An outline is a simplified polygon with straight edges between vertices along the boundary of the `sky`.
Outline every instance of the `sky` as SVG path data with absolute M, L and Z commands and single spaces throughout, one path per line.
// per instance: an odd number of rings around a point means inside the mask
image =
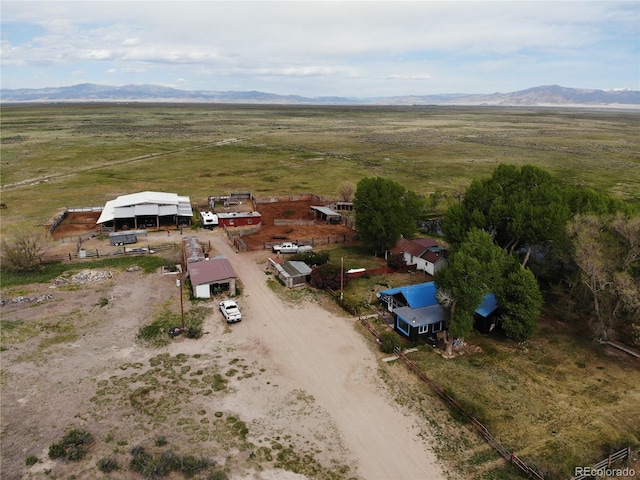
M 188 90 L 227 91 L 260 91 L 285 95 L 361 97 L 455 93 L 506 93 L 551 84 L 577 88 L 640 90 L 640 1 L 401 1 L 232 1 L 52 1 L 4 0 L 0 1 L 1 24 L 0 81 L 2 88 L 39 88 L 91 83 L 114 86 L 152 84 Z

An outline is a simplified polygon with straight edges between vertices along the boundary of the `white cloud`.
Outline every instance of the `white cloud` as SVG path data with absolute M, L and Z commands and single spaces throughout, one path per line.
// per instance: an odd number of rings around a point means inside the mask
M 204 86 L 213 79 L 228 78 L 228 86 L 251 83 L 256 90 L 278 79 L 298 79 L 298 84 L 280 84 L 287 88 L 298 87 L 294 93 L 309 93 L 301 90 L 351 88 L 350 95 L 368 89 L 397 88 L 401 80 L 415 86 L 417 81 L 428 80 L 431 87 L 446 88 L 464 82 L 460 72 L 483 72 L 487 78 L 468 78 L 466 91 L 471 91 L 475 82 L 491 81 L 532 86 L 528 78 L 517 79 L 517 70 L 528 62 L 543 69 L 544 65 L 583 62 L 582 76 L 601 71 L 605 61 L 611 78 L 630 77 L 629 62 L 638 61 L 638 3 L 605 1 L 529 2 L 225 2 L 221 1 L 173 2 L 120 1 L 28 2 L 6 0 L 1 3 L 3 24 L 26 22 L 39 26 L 37 35 L 26 43 L 13 41 L 10 29 L 3 28 L 2 63 L 8 66 L 53 65 L 68 66 L 89 61 L 104 63 L 103 71 L 116 69 L 123 74 L 156 73 L 158 84 L 176 77 L 176 69 L 183 69 L 184 86 Z M 539 72 L 551 78 L 557 71 Z M 314 85 L 311 80 L 316 78 L 324 82 Z

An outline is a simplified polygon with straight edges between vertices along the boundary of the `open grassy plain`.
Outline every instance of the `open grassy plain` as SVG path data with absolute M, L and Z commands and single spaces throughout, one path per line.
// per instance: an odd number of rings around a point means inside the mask
M 191 196 L 193 202 L 203 203 L 208 195 L 248 190 L 258 197 L 308 192 L 334 197 L 342 181 L 356 182 L 367 175 L 392 178 L 423 196 L 437 191 L 451 195 L 462 192 L 472 179 L 488 176 L 498 163 L 534 164 L 554 173 L 567 182 L 582 184 L 606 191 L 635 204 L 640 204 L 640 140 L 637 136 L 640 113 L 631 111 L 535 108 L 391 107 L 309 107 L 137 104 L 66 104 L 58 105 L 3 105 L 1 115 L 2 201 L 10 207 L 2 212 L 2 232 L 21 219 L 39 225 L 54 215 L 59 208 L 98 205 L 118 195 L 145 190 L 169 191 Z
M 305 107 L 137 104 L 115 105 L 84 104 L 80 105 L 5 105 L 2 109 L 2 200 L 9 208 L 0 210 L 2 236 L 17 225 L 43 225 L 62 208 L 99 205 L 118 195 L 144 190 L 168 191 L 190 196 L 194 203 L 204 203 L 208 195 L 250 190 L 257 197 L 311 192 L 327 197 L 335 196 L 341 183 L 376 175 L 391 178 L 420 194 L 446 193 L 450 202 L 475 178 L 488 177 L 498 163 L 535 164 L 574 184 L 588 185 L 640 207 L 640 112 L 630 111 L 537 108 L 343 107 Z M 499 440 L 545 473 L 545 478 L 568 478 L 573 466 L 586 466 L 625 445 L 637 446 L 640 429 L 640 371 L 636 360 L 619 356 L 573 333 L 568 305 L 547 309 L 538 334 L 525 345 L 516 345 L 499 338 L 476 336 L 470 342 L 481 347 L 481 352 L 446 361 L 426 347 L 410 357 L 489 427 Z M 450 469 L 450 478 L 520 478 L 466 425 L 452 420 L 442 403 L 399 364 L 382 365 L 379 372 L 396 391 L 397 402 L 408 408 L 418 408 L 437 441 L 436 451 Z M 375 291 L 412 280 L 408 274 L 400 278 L 374 277 L 349 285 L 344 296 L 365 310 L 375 301 Z M 360 250 L 334 246 L 332 258 L 344 257 L 346 268 L 374 265 Z

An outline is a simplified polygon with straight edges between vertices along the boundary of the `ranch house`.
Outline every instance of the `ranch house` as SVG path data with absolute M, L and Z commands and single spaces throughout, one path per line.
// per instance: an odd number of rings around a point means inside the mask
M 415 265 L 415 269 L 419 271 L 423 271 L 429 275 L 433 275 L 442 268 L 446 268 L 448 263 L 447 260 L 448 250 L 440 245 L 436 240 L 427 237 L 412 240 L 401 238 L 397 243 L 389 252 L 393 254 L 402 254 L 407 265 Z
M 438 333 L 445 330 L 446 320 L 444 311 L 437 301 L 436 296 L 437 288 L 434 281 L 419 284 L 406 286 L 381 291 L 377 294 L 381 301 L 394 316 L 394 330 L 412 342 L 418 342 L 435 338 Z M 498 308 L 494 294 L 488 294 L 476 311 L 476 320 L 491 319 Z

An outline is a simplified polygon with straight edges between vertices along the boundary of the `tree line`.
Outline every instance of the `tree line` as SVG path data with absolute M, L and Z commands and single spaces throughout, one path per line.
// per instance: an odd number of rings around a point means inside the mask
M 448 314 L 449 337 L 466 337 L 472 332 L 474 312 L 486 294 L 494 293 L 500 306 L 502 326 L 507 335 L 515 341 L 524 341 L 534 333 L 543 307 L 542 285 L 564 284 L 578 304 L 589 308 L 576 309 L 576 313 L 585 318 L 595 337 L 606 341 L 614 330 L 629 344 L 640 342 L 640 216 L 631 206 L 593 189 L 564 183 L 548 172 L 538 167 L 500 164 L 489 178 L 473 181 L 459 201 L 448 208 L 442 220 L 442 229 L 451 249 L 447 268 L 437 272 L 438 300 Z M 377 254 L 392 248 L 402 236 L 410 238 L 417 232 L 417 221 L 423 217 L 429 207 L 427 200 L 392 180 L 377 177 L 363 179 L 358 183 L 354 198 L 356 226 L 362 242 Z

